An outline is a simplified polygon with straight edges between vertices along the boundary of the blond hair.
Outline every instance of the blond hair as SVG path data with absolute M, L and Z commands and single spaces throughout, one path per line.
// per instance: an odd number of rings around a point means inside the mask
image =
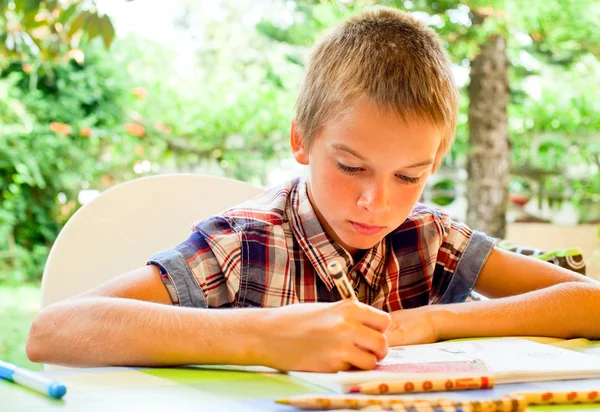
M 296 126 L 305 143 L 309 148 L 319 127 L 329 120 L 338 117 L 361 99 L 370 99 L 378 107 L 395 112 L 405 121 L 415 119 L 426 121 L 439 128 L 442 134 L 442 139 L 436 158 L 436 168 L 450 148 L 455 132 L 458 107 L 458 92 L 453 81 L 449 59 L 436 33 L 405 12 L 385 7 L 376 7 L 358 14 L 350 18 L 324 36 L 316 45 L 307 63 L 305 78 L 296 103 Z

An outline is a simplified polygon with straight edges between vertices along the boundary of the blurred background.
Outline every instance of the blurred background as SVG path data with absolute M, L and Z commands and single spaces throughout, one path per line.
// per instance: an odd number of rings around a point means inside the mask
M 288 146 L 289 126 L 305 60 L 313 42 L 323 31 L 351 14 L 371 5 L 385 5 L 408 11 L 440 34 L 453 62 L 454 76 L 461 89 L 461 109 L 455 144 L 439 172 L 430 181 L 421 201 L 446 209 L 454 218 L 496 237 L 545 250 L 578 247 L 584 255 L 589 275 L 600 279 L 600 39 L 600 2 L 561 0 L 487 0 L 323 1 L 315 0 L 59 0 L 0 0 L 0 324 L 0 358 L 39 370 L 26 360 L 24 346 L 30 322 L 39 308 L 39 284 L 46 257 L 61 227 L 77 209 L 107 188 L 124 181 L 151 174 L 188 172 L 226 176 L 269 187 L 304 172 L 292 159 Z

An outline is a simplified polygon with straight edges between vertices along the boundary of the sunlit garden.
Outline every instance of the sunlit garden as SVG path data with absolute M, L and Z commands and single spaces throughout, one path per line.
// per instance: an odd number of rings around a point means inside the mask
M 461 105 L 455 143 L 440 169 L 426 187 L 421 201 L 446 210 L 455 218 L 498 238 L 547 252 L 562 249 L 578 249 L 586 263 L 586 275 L 600 279 L 600 40 L 600 8 L 596 3 L 565 0 L 531 0 L 527 2 L 464 0 L 347 1 L 299 0 L 181 0 L 173 1 L 67 0 L 28 1 L 0 0 L 0 325 L 0 359 L 39 370 L 42 366 L 27 361 L 25 344 L 31 321 L 40 308 L 40 283 L 49 252 L 62 227 L 78 209 L 112 186 L 143 176 L 180 172 L 226 176 L 269 188 L 304 171 L 292 158 L 289 147 L 290 123 L 304 63 L 315 39 L 338 21 L 374 3 L 409 11 L 441 35 L 454 65 L 455 82 L 461 87 Z

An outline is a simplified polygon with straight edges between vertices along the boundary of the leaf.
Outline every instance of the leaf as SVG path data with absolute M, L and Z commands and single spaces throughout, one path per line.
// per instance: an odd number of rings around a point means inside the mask
M 293 64 L 297 65 L 301 67 L 304 65 L 304 62 L 302 57 L 298 55 L 287 53 L 289 54 L 285 54 L 285 59 L 289 62 Z
M 39 10 L 31 10 L 24 14 L 23 22 L 27 29 L 30 29 L 43 26 L 48 24 L 48 21 L 47 21 L 43 19 L 36 20 L 36 16 L 38 15 Z
M 106 48 L 109 48 L 113 40 L 115 35 L 115 31 L 110 19 L 106 14 L 100 18 L 99 23 L 99 30 L 104 42 Z
M 263 35 L 268 38 L 280 42 L 286 42 L 287 38 L 285 31 L 276 26 L 270 22 L 264 21 L 260 21 L 256 26 L 256 30 Z
M 69 32 L 68 32 L 70 37 L 77 33 L 84 25 L 86 21 L 88 14 L 87 12 L 81 12 L 72 22 L 70 26 Z
M 77 4 L 73 4 L 68 8 L 60 13 L 60 15 L 58 21 L 59 22 L 64 25 L 65 24 L 71 19 L 78 8 Z
M 39 10 L 40 6 L 41 0 L 15 0 L 14 3 L 15 7 L 15 11 L 19 12 L 20 13 L 28 14 L 30 12 Z
M 51 11 L 55 10 L 59 5 L 59 0 L 45 0 L 45 4 L 47 9 Z
M 89 40 L 91 40 L 99 35 L 100 33 L 99 27 L 100 23 L 100 19 L 98 15 L 94 13 L 94 14 L 89 13 L 85 23 L 84 28 L 85 31 L 88 35 Z

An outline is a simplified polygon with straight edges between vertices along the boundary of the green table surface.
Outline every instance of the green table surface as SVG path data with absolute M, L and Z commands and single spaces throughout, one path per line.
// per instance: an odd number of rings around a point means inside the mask
M 54 400 L 13 383 L 0 380 L 0 411 L 49 411 L 53 410 L 94 412 L 99 411 L 187 411 L 267 411 L 288 412 L 297 410 L 288 406 L 276 404 L 273 400 L 299 394 L 328 393 L 325 389 L 315 386 L 283 373 L 262 373 L 225 369 L 220 370 L 192 366 L 177 368 L 128 368 L 120 367 L 98 368 L 70 368 L 41 372 L 46 376 L 58 379 L 67 386 L 68 391 L 63 400 Z M 491 390 L 482 391 L 452 392 L 453 396 L 464 398 L 483 397 L 496 397 L 519 390 L 544 390 L 549 385 L 557 390 L 590 389 L 600 389 L 600 377 L 593 380 L 501 385 Z M 546 340 L 546 342 L 593 354 L 600 354 L 600 344 L 578 339 L 568 341 Z M 562 405 L 529 407 L 529 411 L 555 411 L 600 410 L 600 404 L 592 405 Z

